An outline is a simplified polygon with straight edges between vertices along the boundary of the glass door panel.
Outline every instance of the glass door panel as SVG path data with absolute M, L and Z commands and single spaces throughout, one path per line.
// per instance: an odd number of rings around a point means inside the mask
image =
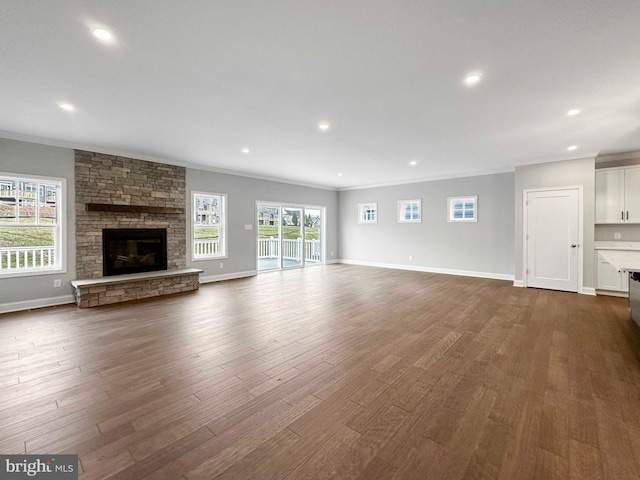
M 281 218 L 282 238 L 282 268 L 302 266 L 304 262 L 304 247 L 303 236 L 304 224 L 303 209 L 299 208 L 283 206 Z
M 304 209 L 304 216 L 305 252 L 305 264 L 319 264 L 323 262 L 321 244 L 322 246 L 322 212 L 318 209 Z
M 281 268 L 280 221 L 280 208 L 278 205 L 258 204 L 257 208 L 258 258 L 258 271 L 272 270 Z

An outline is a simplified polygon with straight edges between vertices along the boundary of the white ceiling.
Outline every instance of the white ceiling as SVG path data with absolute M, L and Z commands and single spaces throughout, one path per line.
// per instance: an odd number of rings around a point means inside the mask
M 637 150 L 640 146 L 640 0 L 458 0 L 424 1 L 324 0 L 143 0 L 0 0 L 0 136 L 81 148 L 334 188 L 344 188 L 509 170 L 518 165 L 593 156 L 602 151 Z M 116 40 L 108 45 L 97 41 L 90 32 L 99 25 L 113 31 Z M 469 88 L 462 81 L 472 71 L 482 71 L 482 82 Z M 63 112 L 56 104 L 63 101 L 75 104 L 76 112 Z M 321 120 L 330 121 L 331 129 L 323 133 L 316 128 Z M 572 107 L 582 108 L 582 114 L 570 118 L 565 113 Z M 247 155 L 240 152 L 245 145 L 252 151 Z M 574 143 L 579 149 L 566 151 Z

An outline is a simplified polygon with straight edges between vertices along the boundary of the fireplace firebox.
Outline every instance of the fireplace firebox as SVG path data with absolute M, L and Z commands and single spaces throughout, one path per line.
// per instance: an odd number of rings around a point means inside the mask
M 103 275 L 108 276 L 132 273 L 167 270 L 167 229 L 103 229 Z

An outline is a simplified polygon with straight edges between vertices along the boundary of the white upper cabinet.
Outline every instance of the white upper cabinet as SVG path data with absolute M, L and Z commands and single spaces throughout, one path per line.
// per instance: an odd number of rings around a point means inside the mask
M 625 220 L 634 223 L 640 223 L 640 167 L 636 167 L 634 168 L 629 168 L 625 169 Z
M 595 223 L 640 223 L 640 167 L 622 167 L 618 168 L 596 170 L 595 184 L 596 188 L 596 206 Z
M 624 170 L 618 169 L 614 170 L 604 169 L 596 170 L 595 189 L 596 187 L 596 223 L 619 223 L 623 221 L 624 203 Z

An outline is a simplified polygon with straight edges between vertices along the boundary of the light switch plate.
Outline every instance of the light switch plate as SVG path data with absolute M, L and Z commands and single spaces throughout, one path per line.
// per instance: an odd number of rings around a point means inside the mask
M 244 224 L 244 229 L 247 230 L 251 230 L 253 229 L 253 225 L 251 224 Z

